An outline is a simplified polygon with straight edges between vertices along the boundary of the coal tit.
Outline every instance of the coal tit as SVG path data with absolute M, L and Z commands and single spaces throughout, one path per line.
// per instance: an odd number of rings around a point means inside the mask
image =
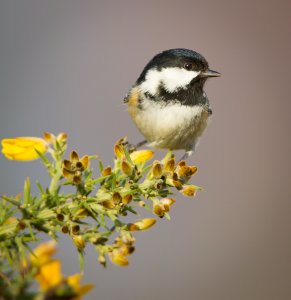
M 208 77 L 217 77 L 221 75 L 220 73 L 210 70 L 206 59 L 200 54 L 194 51 L 186 49 L 171 49 L 162 52 L 153 57 L 145 67 L 137 80 L 124 99 L 124 102 L 128 104 L 128 110 L 134 122 L 139 130 L 147 140 L 138 144 L 138 146 L 148 143 L 152 147 L 174 150 L 184 149 L 185 153 L 182 159 L 186 159 L 195 149 L 197 142 L 207 125 L 208 120 L 212 113 L 207 95 L 204 91 L 204 85 Z

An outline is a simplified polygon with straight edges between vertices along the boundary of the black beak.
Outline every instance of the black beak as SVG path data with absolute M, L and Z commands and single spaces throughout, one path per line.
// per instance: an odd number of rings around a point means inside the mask
M 203 72 L 201 72 L 199 76 L 202 77 L 220 77 L 221 75 L 221 73 L 211 70 L 207 70 Z

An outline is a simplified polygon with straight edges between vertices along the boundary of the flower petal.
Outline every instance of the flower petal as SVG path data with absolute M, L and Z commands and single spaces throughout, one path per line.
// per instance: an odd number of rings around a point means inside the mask
M 61 265 L 59 260 L 52 260 L 41 266 L 35 278 L 39 283 L 41 288 L 41 290 L 46 291 L 53 287 L 54 287 L 61 283 L 62 279 L 61 269 Z
M 149 160 L 154 156 L 154 152 L 150 150 L 137 150 L 139 151 L 135 151 L 130 154 L 130 157 L 133 162 L 133 163 L 137 164 L 141 164 Z
M 40 157 L 39 156 L 37 152 L 44 154 L 47 150 L 48 146 L 47 142 L 43 139 L 34 137 L 20 137 L 16 138 L 2 139 L 2 152 L 6 157 L 7 158 L 13 160 L 25 161 L 34 160 Z

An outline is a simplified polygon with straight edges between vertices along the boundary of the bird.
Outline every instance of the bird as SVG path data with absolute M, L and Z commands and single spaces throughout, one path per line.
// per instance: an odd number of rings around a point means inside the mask
M 181 48 L 176 48 L 163 51 L 155 55 L 146 65 L 140 75 L 123 100 L 128 105 L 128 111 L 134 123 L 145 139 L 136 145 L 137 148 L 147 143 L 150 147 L 162 149 L 177 150 L 185 150 L 184 154 L 180 160 L 185 160 L 194 152 L 198 141 L 207 126 L 208 121 L 212 113 L 209 100 L 204 90 L 204 85 L 208 78 L 222 76 L 219 72 L 211 70 L 206 59 L 200 54 L 192 50 Z

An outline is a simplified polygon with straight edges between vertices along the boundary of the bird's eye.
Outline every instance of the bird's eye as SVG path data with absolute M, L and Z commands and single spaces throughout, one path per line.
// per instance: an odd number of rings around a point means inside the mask
M 193 68 L 193 64 L 191 63 L 186 63 L 185 62 L 184 67 L 186 70 L 191 71 Z

